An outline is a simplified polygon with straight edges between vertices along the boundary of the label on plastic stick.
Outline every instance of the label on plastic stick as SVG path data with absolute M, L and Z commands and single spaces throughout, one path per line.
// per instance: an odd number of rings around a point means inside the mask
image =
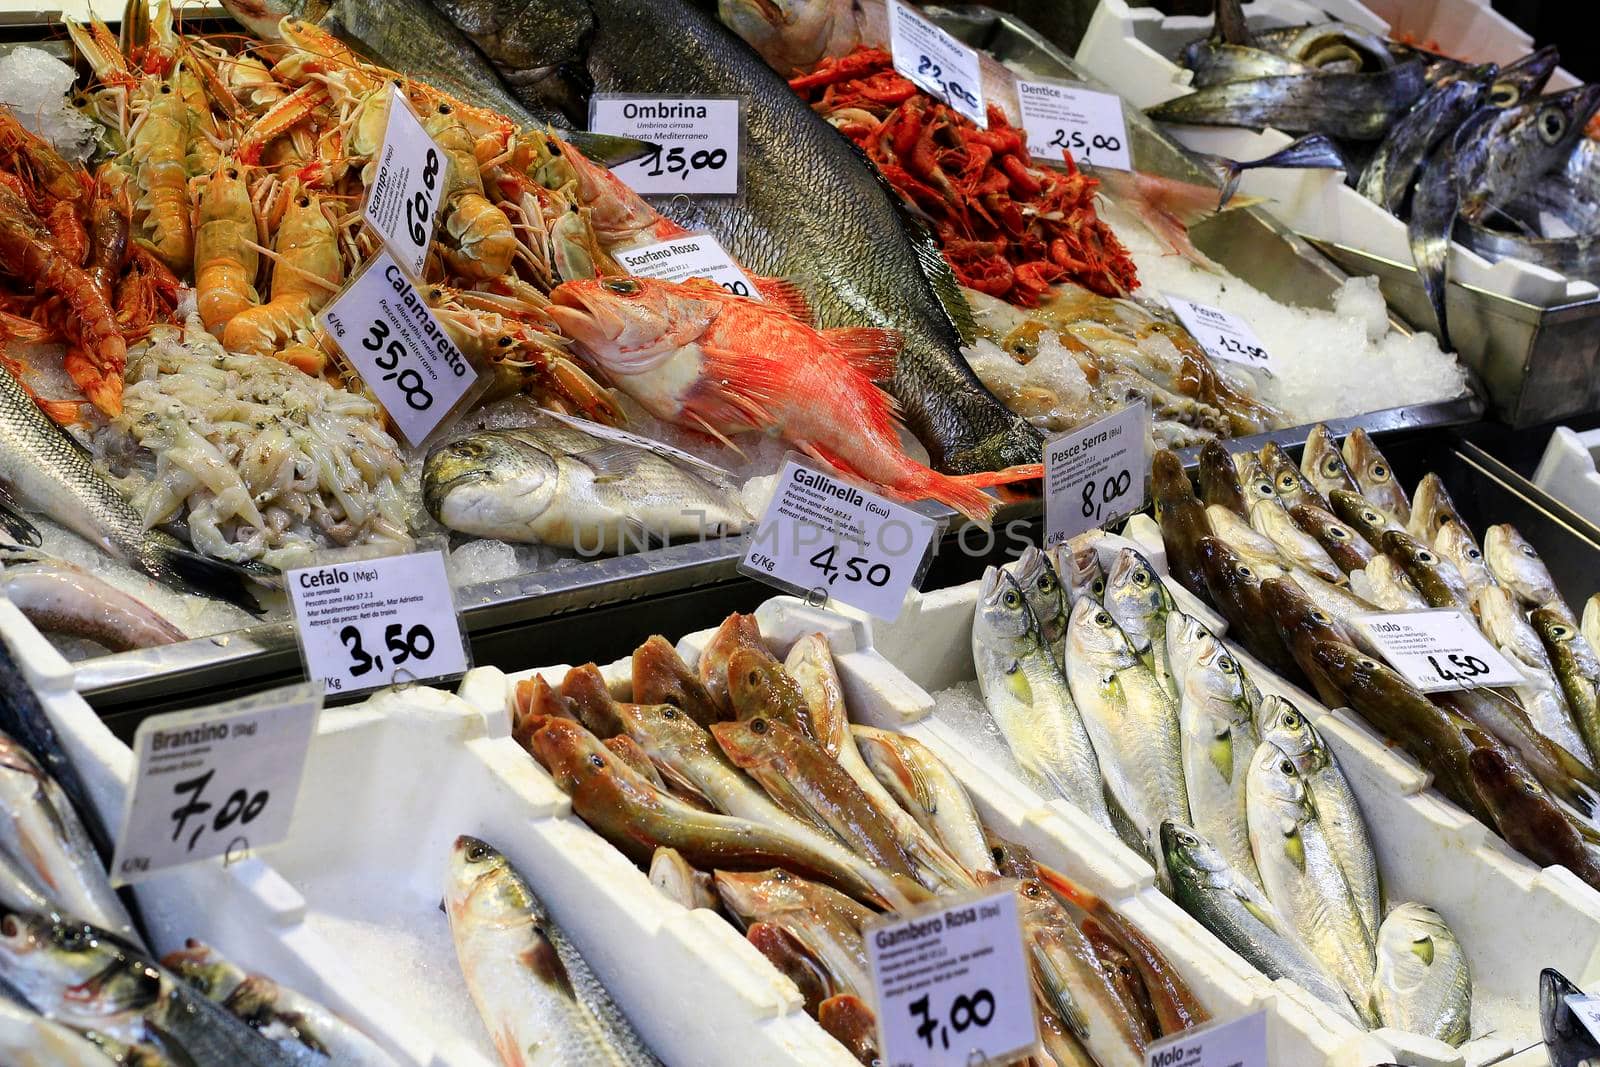
M 488 384 L 452 339 L 389 252 L 381 250 L 319 315 L 322 325 L 411 445 L 420 446 Z
M 470 664 L 442 552 L 436 550 L 301 568 L 284 574 L 310 681 L 322 684 L 328 692 L 346 694 L 386 686 L 399 679 L 419 682 L 459 676 Z
M 622 267 L 632 275 L 680 283 L 692 277 L 708 278 L 733 295 L 763 299 L 744 272 L 711 234 L 692 234 L 651 245 L 613 252 L 614 256 Z
M 1149 410 L 1142 401 L 1090 423 L 1046 440 L 1044 455 L 1046 495 L 1046 545 L 1052 545 L 1109 523 L 1144 507 L 1148 467 Z
M 646 195 L 738 195 L 742 185 L 741 152 L 743 101 L 738 97 L 648 97 L 624 94 L 595 94 L 591 99 L 589 128 L 591 132 L 638 139 L 651 145 L 651 151 L 642 158 L 612 167 L 612 173 L 636 192 Z
M 998 888 L 940 901 L 936 906 L 868 926 L 864 932 L 877 1012 L 882 1062 L 893 1067 L 947 1067 L 1007 1063 L 1028 1054 L 1038 1043 L 1034 996 L 1022 936 L 1013 881 Z
M 1211 1024 L 1180 1033 L 1151 1045 L 1146 1052 L 1146 1067 L 1269 1067 L 1267 1055 L 1267 1023 L 1265 1010 L 1228 1021 Z
M 203 708 L 149 716 L 139 724 L 134 737 L 135 772 L 111 868 L 114 884 L 136 882 L 166 869 L 220 856 L 235 856 L 282 840 L 289 831 L 309 746 L 324 699 L 317 686 L 301 684 Z
M 1575 994 L 1567 996 L 1566 1001 L 1569 1008 L 1596 1041 L 1600 1041 L 1600 997 L 1582 994 Z
M 438 219 L 439 199 L 445 186 L 448 159 L 426 132 L 398 86 L 391 86 L 386 128 L 377 163 L 376 174 L 363 204 L 362 214 L 396 262 L 412 278 L 420 278 Z
M 942 98 L 954 109 L 974 121 L 979 127 L 987 128 L 987 115 L 983 97 L 981 66 L 978 51 L 963 44 L 908 5 L 889 0 L 890 42 L 894 68 L 921 88 Z
M 747 575 L 802 595 L 820 593 L 889 622 L 898 617 L 907 593 L 921 574 L 938 523 L 908 507 L 791 459 L 779 474 L 776 489 L 738 569 Z
M 1063 149 L 1079 164 L 1122 170 L 1132 170 L 1128 135 L 1120 98 L 1113 94 L 1055 83 L 1018 80 L 1017 87 L 1020 114 L 1031 156 L 1061 164 Z
M 1459 610 L 1446 608 L 1372 614 L 1354 617 L 1354 621 L 1378 648 L 1389 665 L 1417 689 L 1427 692 L 1522 685 L 1527 680 L 1486 638 L 1472 620 Z
M 1213 359 L 1243 364 L 1271 375 L 1275 374 L 1272 356 L 1245 320 L 1224 310 L 1165 294 L 1167 301 L 1184 326 Z

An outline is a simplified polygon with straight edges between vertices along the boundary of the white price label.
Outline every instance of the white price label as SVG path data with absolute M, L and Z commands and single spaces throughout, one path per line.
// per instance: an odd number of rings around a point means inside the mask
M 1068 151 L 1076 163 L 1120 170 L 1132 170 L 1128 135 L 1120 98 L 1116 95 L 1054 83 L 1019 80 L 1017 86 L 1020 113 L 1031 155 L 1057 163 L 1062 162 L 1062 150 Z
M 363 218 L 379 236 L 387 250 L 410 277 L 420 278 L 437 221 L 439 203 L 447 175 L 448 159 L 428 135 L 398 86 L 391 85 L 387 122 L 373 183 L 369 187 L 362 211 Z
M 1491 644 L 1471 619 L 1459 610 L 1446 608 L 1371 614 L 1353 618 L 1376 646 L 1390 666 L 1416 688 L 1425 692 L 1522 685 L 1527 681 L 1522 674 Z
M 1246 321 L 1224 310 L 1165 294 L 1167 301 L 1184 326 L 1213 359 L 1243 364 L 1272 375 L 1274 371 L 1272 356 Z
M 386 686 L 397 680 L 424 681 L 461 675 L 470 665 L 441 551 L 422 552 L 302 568 L 284 574 L 310 681 L 322 683 L 328 692 L 351 693 Z
M 709 279 L 734 295 L 763 299 L 748 276 L 733 260 L 713 235 L 707 234 L 694 234 L 651 245 L 616 251 L 614 255 L 620 265 L 632 275 L 680 283 L 694 276 Z
M 1046 496 L 1046 544 L 1056 544 L 1091 529 L 1105 525 L 1142 508 L 1145 501 L 1150 419 L 1147 406 L 1142 400 L 1122 410 L 1047 440 L 1044 453 Z
M 908 5 L 889 0 L 890 42 L 894 68 L 923 89 L 941 97 L 953 108 L 983 128 L 987 128 L 987 115 L 983 97 L 981 64 L 977 51 L 963 44 Z
M 645 195 L 735 195 L 740 192 L 741 178 L 740 156 L 743 101 L 736 97 L 689 97 L 649 98 L 629 95 L 597 94 L 591 98 L 589 128 L 592 132 L 639 139 L 652 145 L 650 152 L 641 158 L 612 168 L 613 174 L 637 192 Z
M 1146 1052 L 1146 1067 L 1269 1067 L 1267 1055 L 1267 1024 L 1265 1010 L 1229 1021 L 1211 1024 L 1180 1033 L 1151 1045 Z
M 825 592 L 828 596 L 882 619 L 895 620 L 917 576 L 938 524 L 912 509 L 791 459 L 779 474 L 776 489 L 739 568 L 743 573 L 793 590 Z
M 866 927 L 866 946 L 877 1008 L 882 1062 L 893 1067 L 963 1067 L 976 1063 L 1003 1063 L 1028 1053 L 1038 1042 L 1033 993 L 1017 909 L 1014 883 L 1006 882 L 1002 888 L 940 902 L 936 910 L 923 910 Z
M 322 694 L 315 686 L 302 684 L 204 708 L 149 716 L 139 724 L 132 742 L 137 766 L 111 868 L 114 883 L 131 883 L 172 867 L 224 855 L 232 856 L 280 841 L 286 836 L 297 800 L 307 752 L 322 705 Z
M 1567 996 L 1566 1001 L 1569 1008 L 1596 1041 L 1600 1041 L 1600 997 L 1583 994 L 1575 994 Z
M 463 406 L 476 385 L 488 385 L 449 336 L 392 256 L 381 249 L 360 273 L 318 316 L 323 326 L 412 446 L 420 446 L 443 425 L 449 415 Z

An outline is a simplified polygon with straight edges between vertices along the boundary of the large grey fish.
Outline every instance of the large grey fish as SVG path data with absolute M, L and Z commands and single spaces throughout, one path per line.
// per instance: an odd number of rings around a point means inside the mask
M 1310 74 L 1314 68 L 1295 59 L 1262 49 L 1207 38 L 1195 41 L 1186 46 L 1180 55 L 1183 65 L 1193 72 L 1192 86 L 1199 88 L 1244 79 L 1278 75 Z
M 911 427 L 942 470 L 966 474 L 1040 460 L 1040 433 L 1006 409 L 983 387 L 958 350 L 976 331 L 957 284 L 930 233 L 911 220 L 892 191 L 853 145 L 797 97 L 747 44 L 685 0 L 436 0 L 445 14 L 506 72 L 551 71 L 532 86 L 558 107 L 571 90 L 684 96 L 737 94 L 748 99 L 743 193 L 737 197 L 674 198 L 665 211 L 689 230 L 712 232 L 747 271 L 795 280 L 806 290 L 820 327 L 894 328 L 903 338 L 891 385 Z
M 115 652 L 168 644 L 186 639 L 183 632 L 146 605 L 102 579 L 67 562 L 30 554 L 12 563 L 9 556 L 0 556 L 0 592 L 42 631 L 88 638 Z
M 1218 211 L 1222 210 L 1232 198 L 1244 173 L 1254 169 L 1328 169 L 1350 171 L 1350 163 L 1336 144 L 1325 134 L 1314 133 L 1301 136 L 1280 150 L 1258 159 L 1243 161 L 1211 156 L 1213 162 L 1222 168 L 1225 177 L 1219 195 Z
M 1592 1067 L 1600 1058 L 1600 1043 L 1569 1004 L 1569 997 L 1582 995 L 1584 991 L 1575 985 L 1553 968 L 1546 968 L 1541 972 L 1539 997 L 1542 1032 L 1551 1067 Z
M 453 845 L 445 891 L 445 906 L 460 968 L 468 989 L 501 1058 L 506 1064 L 591 1065 L 654 1065 L 658 1062 L 636 1035 L 619 1008 L 610 999 L 577 950 L 555 924 L 541 900 L 502 854 L 477 838 L 462 836 Z
M 1463 222 L 1456 225 L 1455 239 L 1493 263 L 1503 259 L 1515 259 L 1549 269 L 1570 278 L 1589 281 L 1600 281 L 1600 233 L 1583 233 L 1573 236 L 1548 238 L 1518 234 L 1473 223 Z
M 1374 1005 L 1384 1025 L 1459 1046 L 1470 1037 L 1472 987 L 1469 963 L 1459 941 L 1435 910 L 1419 903 L 1407 902 L 1395 907 L 1384 920 L 1377 934 L 1375 975 L 1372 992 Z
M 138 513 L 94 467 L 86 451 L 48 420 L 10 372 L 0 367 L 0 483 L 7 485 L 20 503 L 51 518 L 111 556 L 132 565 L 157 580 L 197 594 L 227 600 L 257 615 L 263 610 L 245 586 L 247 573 L 235 565 L 203 556 L 154 531 L 146 531 Z
M 1559 63 L 1559 51 L 1556 45 L 1546 45 L 1528 53 L 1513 62 L 1502 67 L 1492 83 L 1489 103 L 1500 108 L 1515 106 L 1542 91 Z
M 1146 110 L 1149 116 L 1159 121 L 1190 124 L 1259 127 L 1271 126 L 1292 134 L 1321 133 L 1334 137 L 1362 141 L 1379 139 L 1393 120 L 1411 106 L 1427 87 L 1425 65 L 1413 59 L 1379 72 L 1293 74 L 1240 80 L 1203 88 Z
M 752 522 L 741 503 L 737 483 L 726 472 L 683 453 L 631 435 L 603 437 L 573 426 L 551 422 L 528 428 L 482 431 L 439 446 L 429 453 L 422 471 L 423 500 L 430 514 L 449 529 L 499 540 L 542 542 L 587 553 L 637 550 L 675 538 L 718 536 L 741 531 Z
M 1587 86 L 1544 97 L 1539 97 L 1510 108 L 1481 108 L 1430 154 L 1417 183 L 1407 227 L 1413 258 L 1436 317 L 1441 344 L 1449 348 L 1447 316 L 1445 306 L 1450 238 L 1458 219 L 1478 221 L 1491 209 L 1506 203 L 1532 180 L 1557 165 L 1567 154 L 1600 104 L 1600 86 Z
M 1412 109 L 1392 124 L 1355 185 L 1360 194 L 1393 214 L 1400 214 L 1423 162 L 1433 147 L 1477 110 L 1487 90 L 1482 79 L 1468 77 L 1448 80 L 1430 87 Z
M 1292 925 L 1252 882 L 1233 869 L 1216 849 L 1192 828 L 1168 821 L 1161 826 L 1162 844 L 1177 903 L 1241 957 L 1271 979 L 1287 978 L 1332 1007 L 1353 1024 L 1362 1024 L 1346 994 L 1297 933 Z

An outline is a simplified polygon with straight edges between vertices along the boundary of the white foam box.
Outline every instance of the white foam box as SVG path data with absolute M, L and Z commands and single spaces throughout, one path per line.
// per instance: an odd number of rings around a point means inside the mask
M 1191 74 L 1173 60 L 1183 45 L 1212 31 L 1210 17 L 1165 16 L 1151 7 L 1132 7 L 1124 0 L 1100 0 L 1076 55 L 1078 62 L 1135 106 L 1145 109 L 1189 92 Z M 1405 224 L 1346 185 L 1339 171 L 1262 168 L 1244 173 L 1239 190 L 1271 200 L 1268 209 L 1296 231 L 1404 264 L 1412 263 Z M 1513 258 L 1491 263 L 1457 243 L 1451 243 L 1450 280 L 1543 308 L 1593 297 L 1595 286 Z M 1271 128 L 1260 131 L 1233 127 L 1163 124 L 1169 133 L 1192 150 L 1240 160 L 1255 160 L 1277 151 L 1293 141 L 1293 136 Z M 1380 33 L 1387 32 L 1387 24 L 1354 0 L 1346 0 L 1335 9 L 1294 0 L 1256 0 L 1243 6 L 1251 27 L 1266 28 L 1326 21 L 1330 15 Z M 1462 8 L 1487 11 L 1487 6 L 1459 0 Z
M 226 868 L 220 860 L 188 865 L 140 883 L 136 890 L 158 954 L 197 936 L 231 958 L 323 1002 L 416 1067 L 495 1067 L 499 1062 L 459 972 L 441 903 L 451 845 L 460 833 L 482 837 L 504 853 L 531 884 L 656 1053 L 669 1065 L 850 1064 L 855 1062 L 804 1013 L 799 993 L 726 923 L 670 902 L 649 884 L 647 877 L 571 814 L 570 803 L 540 766 L 509 737 L 509 720 L 501 708 L 490 716 L 454 694 L 416 686 L 322 713 L 288 839 Z M 0 598 L 0 628 L 17 654 L 109 826 L 119 826 L 134 757 L 71 688 L 71 668 L 9 603 Z M 468 690 L 481 686 L 489 667 L 463 680 Z
M 1565 426 L 1558 426 L 1553 431 L 1533 478 L 1536 485 L 1592 522 L 1600 524 L 1600 472 L 1597 468 L 1597 458 L 1600 454 L 1600 430 L 1577 432 Z
M 1494 62 L 1504 66 L 1533 50 L 1535 46 L 1532 36 L 1490 6 L 1489 0 L 1359 0 L 1375 18 L 1383 20 L 1394 37 L 1447 55 L 1476 63 Z M 1580 80 L 1559 66 L 1549 80 L 1547 91 L 1564 90 L 1581 84 Z
M 1328 1064 L 1334 1067 L 1365 1067 L 1386 1057 L 1385 1046 L 1340 1026 L 1332 1011 L 1288 983 L 1272 983 L 1243 963 L 1153 887 L 1153 871 L 1110 834 L 1103 832 L 1067 804 L 1039 797 L 1007 772 L 967 756 L 960 738 L 932 716 L 933 702 L 927 689 L 890 662 L 871 645 L 872 627 L 863 619 L 813 608 L 792 597 L 777 597 L 762 604 L 755 614 L 765 640 L 781 658 L 799 637 L 819 631 L 829 638 L 851 720 L 912 735 L 937 752 L 967 789 L 981 818 L 996 833 L 1027 846 L 1040 860 L 1107 900 L 1138 924 L 1188 982 L 1215 1018 L 1225 1020 L 1265 1009 L 1271 1064 Z M 498 676 L 476 671 L 464 681 L 460 695 L 477 705 L 508 713 L 515 684 L 536 674 L 557 685 L 569 668 L 561 666 Z M 628 659 L 599 668 L 615 696 L 625 700 L 630 694 Z M 693 667 L 714 630 L 686 635 L 676 647 Z M 952 613 L 938 635 L 960 628 L 959 619 Z M 935 654 L 953 660 L 948 643 L 935 644 Z

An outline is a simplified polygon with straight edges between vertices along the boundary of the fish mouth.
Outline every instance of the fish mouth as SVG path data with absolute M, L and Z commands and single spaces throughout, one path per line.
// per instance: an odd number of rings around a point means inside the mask
M 547 311 L 564 333 L 587 345 L 615 342 L 623 332 L 625 324 L 622 318 L 607 307 L 604 301 L 592 300 L 580 289 L 563 285 L 556 288 L 551 295 L 552 301 Z
M 426 482 L 424 486 L 424 508 L 438 520 L 445 498 L 453 491 L 463 486 L 492 479 L 494 471 L 487 468 L 468 468 L 446 478 Z

